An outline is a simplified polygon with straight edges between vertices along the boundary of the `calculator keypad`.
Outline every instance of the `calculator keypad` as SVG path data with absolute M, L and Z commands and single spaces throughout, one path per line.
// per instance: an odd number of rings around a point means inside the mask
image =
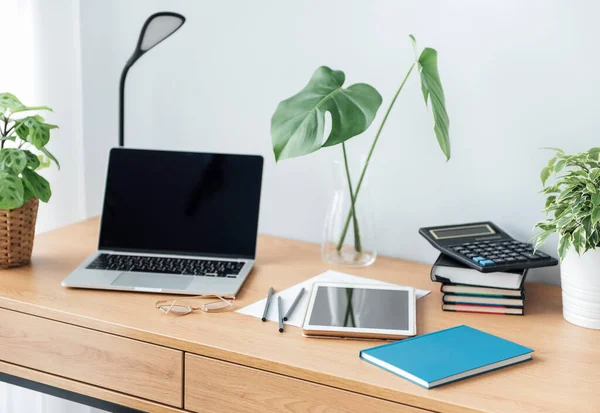
M 533 245 L 514 240 L 493 242 L 487 241 L 466 243 L 450 247 L 454 252 L 467 258 L 482 267 L 488 267 L 496 265 L 523 263 L 523 264 L 532 261 L 538 261 L 551 259 L 551 257 L 539 251 L 533 253 Z

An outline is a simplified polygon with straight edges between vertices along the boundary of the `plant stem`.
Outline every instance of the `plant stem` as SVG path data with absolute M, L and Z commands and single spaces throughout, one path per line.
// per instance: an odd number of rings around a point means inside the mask
M 7 128 L 8 123 L 8 119 L 5 115 L 4 117 L 4 130 L 1 134 L 2 137 L 6 137 L 8 135 Z M 3 150 L 5 143 L 5 139 L 2 139 L 1 145 L 0 148 L 2 148 Z M 11 129 L 12 131 L 12 128 Z
M 355 198 L 353 189 L 351 179 L 347 157 L 345 143 L 342 143 L 342 147 L 343 153 L 345 170 L 348 184 L 351 203 L 350 211 L 352 215 L 354 230 L 354 243 L 356 252 L 362 252 L 362 248 L 361 244 L 359 227 L 358 222 L 356 215 L 355 202 Z M 342 248 L 340 247 L 338 251 Z
M 394 96 L 389 106 L 380 126 L 369 151 L 359 179 L 353 199 L 355 200 L 359 192 L 375 147 L 382 131 L 385 125 L 392 108 L 412 71 L 416 63 L 415 61 L 410 67 L 408 71 Z M 344 241 L 348 230 L 352 212 L 352 209 L 348 214 L 340 239 L 337 246 L 337 250 L 340 251 Z

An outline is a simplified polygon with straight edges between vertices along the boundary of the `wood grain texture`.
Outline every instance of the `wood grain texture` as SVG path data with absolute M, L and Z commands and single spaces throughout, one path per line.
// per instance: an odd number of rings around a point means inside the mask
M 528 283 L 526 313 L 524 317 L 442 312 L 439 285 L 429 281 L 429 265 L 381 257 L 369 268 L 344 270 L 355 275 L 431 290 L 431 294 L 419 300 L 417 306 L 417 330 L 421 334 L 464 324 L 492 333 L 534 349 L 533 361 L 428 391 L 359 359 L 358 351 L 374 343 L 349 340 L 340 341 L 303 338 L 299 328 L 287 326 L 284 335 L 278 332 L 275 324 L 235 313 L 210 314 L 199 312 L 183 317 L 169 317 L 153 309 L 153 302 L 161 296 L 152 294 L 66 289 L 59 284 L 76 266 L 97 248 L 98 220 L 93 219 L 37 236 L 31 266 L 0 271 L 0 307 L 7 308 L 251 367 L 438 412 L 510 412 L 519 413 L 542 412 L 597 412 L 600 405 L 600 393 L 597 389 L 600 382 L 600 332 L 579 328 L 562 319 L 560 288 Z M 320 259 L 319 245 L 267 236 L 260 236 L 256 266 L 237 299 L 237 305 L 243 306 L 263 298 L 270 287 L 282 290 L 331 268 Z
M 234 411 L 238 413 L 252 413 L 256 412 L 273 413 L 322 413 L 335 412 L 358 413 L 368 412 L 391 413 L 427 413 L 427 411 L 355 393 L 337 389 L 255 369 L 194 355 L 187 353 L 185 357 L 185 409 L 195 412 L 213 412 Z
M 0 310 L 0 360 L 64 377 L 92 384 L 177 407 L 182 407 L 183 352 L 58 322 L 7 310 Z
M 88 384 L 72 380 L 16 365 L 0 361 L 0 372 L 55 387 L 80 394 L 128 407 L 145 412 L 160 413 L 183 413 L 186 411 L 157 403 Z

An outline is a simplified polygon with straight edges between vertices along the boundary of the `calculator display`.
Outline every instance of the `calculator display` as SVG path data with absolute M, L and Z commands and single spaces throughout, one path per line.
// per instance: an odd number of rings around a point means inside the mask
M 490 235 L 497 233 L 488 225 L 486 224 L 484 225 L 477 225 L 457 227 L 436 229 L 430 230 L 431 235 L 436 239 L 440 240 L 445 239 L 468 237 Z

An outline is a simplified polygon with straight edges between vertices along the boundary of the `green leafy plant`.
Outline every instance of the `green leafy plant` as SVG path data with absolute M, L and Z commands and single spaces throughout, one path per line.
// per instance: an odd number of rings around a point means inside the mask
M 18 208 L 31 199 L 35 197 L 47 203 L 51 196 L 50 183 L 35 171 L 50 165 L 50 160 L 60 167 L 56 158 L 47 150 L 46 146 L 50 139 L 50 131 L 58 126 L 46 123 L 40 115 L 18 116 L 24 112 L 46 110 L 51 111 L 50 107 L 42 106 L 29 107 L 24 105 L 13 95 L 9 93 L 0 93 L 0 209 L 13 209 Z M 39 150 L 40 154 L 33 153 Z
M 376 89 L 366 83 L 360 83 L 344 88 L 345 72 L 333 70 L 325 66 L 319 67 L 314 73 L 306 87 L 295 95 L 279 103 L 271 120 L 272 145 L 276 161 L 306 155 L 326 147 L 341 145 L 351 202 L 343 230 L 337 245 L 337 251 L 341 250 L 351 222 L 354 228 L 354 247 L 357 252 L 362 252 L 360 236 L 355 210 L 355 204 L 365 177 L 366 172 L 377 143 L 392 109 L 407 80 L 416 66 L 420 79 L 420 84 L 425 103 L 430 106 L 433 116 L 435 134 L 440 147 L 448 161 L 450 157 L 449 120 L 446 110 L 444 94 L 438 70 L 437 51 L 431 48 L 425 48 L 419 55 L 414 36 L 409 35 L 415 52 L 415 61 L 412 63 L 394 95 L 377 131 L 356 185 L 353 184 L 348 166 L 346 141 L 366 131 L 373 121 L 382 102 L 382 97 Z M 331 114 L 331 131 L 324 141 L 325 112 Z
M 600 147 L 595 147 L 586 152 L 572 155 L 565 154 L 563 150 L 556 148 L 547 148 L 555 151 L 555 155 L 541 171 L 541 180 L 544 187 L 542 192 L 546 197 L 544 213 L 548 216 L 534 226 L 540 230 L 534 237 L 536 241 L 535 249 L 539 248 L 551 234 L 556 233 L 559 239 L 558 246 L 558 254 L 563 261 L 569 249 L 573 248 L 579 254 L 595 249 L 600 244 Z M 546 185 L 548 180 L 551 176 L 555 176 L 556 180 L 553 185 Z

